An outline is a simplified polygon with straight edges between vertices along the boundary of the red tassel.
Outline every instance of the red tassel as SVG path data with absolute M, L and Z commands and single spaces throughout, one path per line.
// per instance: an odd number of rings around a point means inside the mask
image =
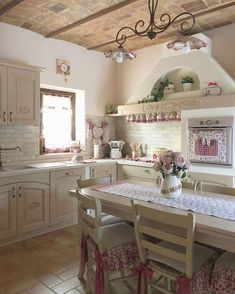
M 102 294 L 104 290 L 104 275 L 103 260 L 102 255 L 97 247 L 95 251 L 95 260 L 96 266 L 95 283 L 95 294 Z
M 79 277 L 84 277 L 85 269 L 86 264 L 88 260 L 88 254 L 87 241 L 88 237 L 83 236 L 81 242 L 81 260 L 80 264 Z
M 179 276 L 181 277 L 177 277 L 176 281 L 177 289 L 177 294 L 190 294 L 191 284 L 191 279 L 189 279 L 185 277 Z
M 133 272 L 138 274 L 138 281 L 137 294 L 141 294 L 142 284 L 142 279 L 143 277 L 144 287 L 144 294 L 147 294 L 148 279 L 152 279 L 153 273 L 153 272 L 149 267 L 148 269 L 147 263 L 141 263 L 136 267 L 132 268 L 132 270 Z

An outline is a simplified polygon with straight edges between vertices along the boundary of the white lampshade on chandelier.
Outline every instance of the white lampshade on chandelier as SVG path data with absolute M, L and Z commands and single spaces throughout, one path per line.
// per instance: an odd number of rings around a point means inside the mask
M 207 46 L 207 43 L 200 39 L 194 36 L 183 36 L 185 37 L 178 38 L 175 40 L 167 44 L 167 48 L 170 49 L 175 49 L 173 50 L 178 51 L 182 50 L 184 54 L 185 53 L 189 53 L 192 49 L 199 49 Z
M 163 13 L 160 17 L 159 21 L 156 24 L 155 19 L 155 15 L 158 4 L 158 0 L 148 0 L 149 20 L 150 18 L 149 24 L 146 24 L 144 20 L 138 20 L 135 25 L 134 28 L 127 26 L 122 27 L 116 34 L 116 42 L 118 45 L 118 49 L 108 51 L 104 53 L 106 58 L 111 58 L 118 63 L 122 63 L 126 59 L 132 59 L 136 57 L 134 53 L 123 48 L 123 46 L 126 41 L 128 36 L 123 32 L 128 30 L 141 37 L 147 37 L 151 40 L 155 38 L 160 34 L 167 30 L 175 21 L 179 21 L 180 18 L 183 17 L 180 26 L 181 31 L 184 33 L 188 33 L 193 27 L 195 23 L 195 18 L 190 12 L 185 12 L 181 13 L 173 18 L 167 13 Z
M 107 52 L 104 53 L 106 58 L 111 58 L 117 63 L 122 63 L 125 59 L 129 59 L 131 60 L 135 58 L 136 56 L 137 55 L 133 52 L 125 50 L 121 45 L 115 50 L 111 50 Z

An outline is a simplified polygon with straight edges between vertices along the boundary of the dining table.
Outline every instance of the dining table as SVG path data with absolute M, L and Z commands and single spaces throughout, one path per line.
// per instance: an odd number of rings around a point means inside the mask
M 133 221 L 134 217 L 132 211 L 131 198 L 143 205 L 156 209 L 156 214 L 158 210 L 180 214 L 186 214 L 192 211 L 195 215 L 195 227 L 194 240 L 203 244 L 208 245 L 235 253 L 235 212 L 233 216 L 235 205 L 235 197 L 213 193 L 196 191 L 189 189 L 182 189 L 182 194 L 183 196 L 180 201 L 184 204 L 188 199 L 192 199 L 195 202 L 203 202 L 198 205 L 204 207 L 207 214 L 196 212 L 187 207 L 183 209 L 184 205 L 179 205 L 179 199 L 174 199 L 170 201 L 165 201 L 160 194 L 160 189 L 156 188 L 156 184 L 147 181 L 125 180 L 104 185 L 96 185 L 81 189 L 80 192 L 84 195 L 97 198 L 101 201 L 102 207 L 102 212 L 122 218 L 129 221 Z M 221 203 L 231 211 L 228 220 L 226 217 L 226 212 L 221 214 L 220 211 L 220 205 Z M 69 190 L 70 196 L 79 198 L 79 192 L 77 189 Z M 213 203 L 216 203 L 215 209 L 215 214 L 210 214 L 209 206 L 213 206 Z M 147 198 L 148 194 L 154 191 L 157 200 L 161 202 L 155 201 L 153 197 Z M 80 225 L 78 220 L 79 231 L 81 230 Z M 206 200 L 205 204 L 202 200 Z M 128 193 L 128 188 L 131 189 Z

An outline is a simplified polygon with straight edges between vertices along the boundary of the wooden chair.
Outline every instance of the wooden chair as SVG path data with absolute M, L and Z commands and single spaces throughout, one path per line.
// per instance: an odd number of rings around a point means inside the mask
M 216 182 L 206 181 L 199 181 L 197 186 L 197 190 L 200 191 L 208 192 L 217 193 L 217 192 L 222 194 L 226 194 L 226 193 L 219 192 L 220 190 L 221 192 L 224 188 L 226 192 L 226 189 L 228 188 L 227 192 L 229 189 L 230 188 L 225 185 Z M 227 194 L 228 195 L 230 195 L 231 194 Z M 234 196 L 233 194 L 232 196 Z
M 203 294 L 209 293 L 210 284 L 209 283 L 212 264 L 207 262 L 217 255 L 214 250 L 194 243 L 195 215 L 191 213 L 185 215 L 181 215 L 162 211 L 150 208 L 131 201 L 135 217 L 134 221 L 136 238 L 141 262 L 137 270 L 139 274 L 138 289 L 137 293 L 151 293 L 151 289 L 154 288 L 164 293 L 192 293 L 199 293 Z M 205 281 L 201 283 L 201 277 L 205 277 Z M 156 238 L 158 242 L 153 241 Z
M 78 191 L 81 191 L 82 188 L 85 188 L 94 185 L 102 185 L 111 183 L 111 177 L 96 177 L 98 178 L 94 178 L 85 180 L 78 179 L 77 181 Z M 102 212 L 101 215 L 102 225 L 109 225 L 111 224 L 126 221 L 121 218 L 111 215 L 107 214 Z
M 80 194 L 79 197 L 79 212 L 81 219 L 82 230 L 81 253 L 81 261 L 80 265 L 79 278 L 84 276 L 86 260 L 87 262 L 87 286 L 86 293 L 91 293 L 91 285 L 95 285 L 95 294 L 109 293 L 109 283 L 116 280 L 133 278 L 134 277 L 133 273 L 127 275 L 126 270 L 138 262 L 138 251 L 135 239 L 134 229 L 126 223 L 118 223 L 105 226 L 101 226 L 101 213 L 102 209 L 100 200 Z M 114 272 L 119 272 L 119 276 L 115 278 L 111 279 Z M 88 210 L 94 210 L 92 214 L 88 213 Z
M 224 252 L 216 261 L 213 271 L 212 278 L 212 294 L 235 294 L 235 253 L 228 252 Z M 235 188 L 225 186 L 221 186 L 220 184 L 208 182 L 201 182 L 199 187 L 201 192 L 202 191 L 233 196 L 235 196 Z
M 197 190 L 198 181 L 190 182 L 185 181 L 181 181 L 182 185 L 182 188 L 189 189 L 191 189 L 195 191 Z

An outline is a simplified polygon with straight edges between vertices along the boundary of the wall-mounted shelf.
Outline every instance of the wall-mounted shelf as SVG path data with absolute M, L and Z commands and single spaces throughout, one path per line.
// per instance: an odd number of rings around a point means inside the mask
M 149 113 L 164 112 L 179 111 L 189 109 L 193 109 L 200 108 L 201 100 L 200 98 L 191 98 L 189 99 L 180 99 L 164 100 L 164 101 L 148 103 L 130 104 L 118 106 L 118 114 L 119 116 L 124 115 L 142 113 Z

